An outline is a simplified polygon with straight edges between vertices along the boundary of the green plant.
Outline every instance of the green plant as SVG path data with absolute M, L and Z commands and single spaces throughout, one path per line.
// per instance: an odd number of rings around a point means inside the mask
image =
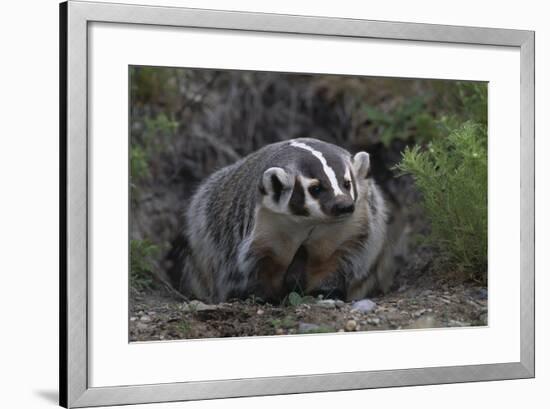
M 133 181 L 138 181 L 149 176 L 150 172 L 149 170 L 149 166 L 147 162 L 147 155 L 144 149 L 141 145 L 136 145 L 131 146 L 130 153 L 130 176 Z
M 487 126 L 488 111 L 487 110 L 488 98 L 487 85 L 486 83 L 466 82 L 458 82 L 456 85 L 458 93 L 457 92 L 458 103 L 461 112 L 460 113 L 463 120 L 469 120 L 482 126 Z
M 415 134 L 419 137 L 427 139 L 431 138 L 434 134 L 434 125 L 433 118 L 425 112 L 426 98 L 418 96 L 406 99 L 397 105 L 390 111 L 386 112 L 373 106 L 367 104 L 364 106 L 366 117 L 370 123 L 370 128 L 379 130 L 380 141 L 387 147 L 393 139 L 401 139 L 405 140 Z M 421 132 L 417 132 L 417 128 L 421 128 Z
M 140 198 L 140 187 L 142 182 L 152 177 L 151 164 L 158 160 L 159 153 L 166 151 L 167 146 L 173 138 L 179 126 L 178 122 L 167 117 L 163 112 L 155 117 L 146 117 L 144 120 L 144 130 L 139 136 L 133 137 L 131 141 L 130 152 L 130 182 L 132 203 L 135 204 Z
M 278 328 L 288 329 L 292 328 L 296 326 L 296 322 L 293 317 L 288 316 L 281 319 L 272 319 L 270 323 L 273 327 L 277 329 Z
M 283 304 L 285 304 L 296 307 L 297 306 L 304 304 L 311 304 L 315 302 L 315 298 L 311 296 L 304 295 L 300 295 L 297 291 L 292 291 L 287 295 L 283 301 Z
M 182 318 L 180 322 L 179 322 L 177 326 L 179 331 L 184 334 L 184 336 L 190 335 L 189 334 L 191 330 L 191 325 L 186 319 Z
M 427 149 L 415 146 L 404 151 L 402 161 L 395 167 L 403 174 L 411 174 L 423 196 L 423 204 L 431 222 L 431 232 L 428 239 L 441 250 L 442 261 L 459 270 L 470 273 L 472 277 L 482 278 L 487 268 L 487 144 L 486 126 L 469 121 L 456 127 L 456 120 L 447 119 L 440 122 L 442 132 L 449 135 L 437 138 L 428 144 Z
M 162 138 L 173 137 L 178 128 L 179 124 L 178 121 L 171 119 L 164 113 L 160 113 L 160 114 L 153 118 L 147 117 L 144 120 L 145 127 L 144 134 L 144 138 L 147 145 L 151 145 L 158 139 L 155 137 L 159 136 Z
M 154 279 L 155 269 L 152 260 L 158 256 L 159 250 L 158 246 L 146 240 L 130 240 L 130 283 L 131 287 L 139 291 L 149 289 L 154 286 Z
M 383 109 L 365 103 L 363 107 L 368 122 L 367 129 L 370 133 L 378 134 L 381 142 L 387 147 L 394 139 L 407 140 L 414 140 L 416 144 L 424 145 L 446 133 L 442 129 L 442 118 L 451 119 L 458 124 L 470 121 L 486 127 L 487 121 L 487 106 L 488 96 L 486 83 L 457 81 L 451 84 L 447 81 L 433 81 L 431 84 L 433 88 L 431 92 L 416 96 L 404 98 L 390 108 Z

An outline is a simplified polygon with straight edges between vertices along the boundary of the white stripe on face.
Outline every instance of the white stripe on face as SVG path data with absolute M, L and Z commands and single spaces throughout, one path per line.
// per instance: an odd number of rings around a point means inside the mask
M 346 172 L 345 170 L 344 180 L 347 181 L 352 182 L 350 169 L 348 168 L 350 167 L 346 166 Z M 354 186 L 351 186 L 350 193 L 351 198 L 354 200 L 355 198 L 354 190 Z
M 308 145 L 300 142 L 292 141 L 290 146 L 292 146 L 306 150 L 312 153 L 321 163 L 324 171 L 326 175 L 329 180 L 335 196 L 342 195 L 344 194 L 340 188 L 334 171 L 328 164 L 322 153 L 314 149 Z

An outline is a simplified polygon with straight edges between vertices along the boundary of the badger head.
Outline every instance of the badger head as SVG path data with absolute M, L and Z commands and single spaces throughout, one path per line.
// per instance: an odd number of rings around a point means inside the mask
M 314 139 L 303 139 L 289 140 L 276 160 L 282 165 L 267 168 L 263 173 L 260 183 L 260 188 L 263 206 L 277 213 L 289 215 L 304 220 L 331 222 L 346 218 L 354 213 L 357 202 L 363 197 L 367 185 L 366 180 L 369 168 L 369 155 L 365 152 L 359 152 L 352 158 L 349 152 L 334 145 Z

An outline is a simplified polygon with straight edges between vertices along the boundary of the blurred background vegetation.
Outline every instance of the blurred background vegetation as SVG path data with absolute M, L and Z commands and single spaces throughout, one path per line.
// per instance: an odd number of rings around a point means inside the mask
M 131 288 L 139 292 L 155 290 L 170 291 L 165 274 L 176 252 L 170 250 L 182 227 L 182 213 L 196 186 L 212 172 L 239 159 L 266 144 L 299 137 L 313 137 L 337 144 L 353 152 L 365 150 L 371 154 L 372 174 L 384 191 L 391 205 L 393 222 L 398 219 L 394 241 L 404 249 L 401 253 L 403 269 L 419 268 L 408 259 L 422 248 L 425 261 L 442 272 L 482 282 L 486 282 L 487 262 L 487 84 L 473 82 L 257 72 L 130 66 L 130 106 Z

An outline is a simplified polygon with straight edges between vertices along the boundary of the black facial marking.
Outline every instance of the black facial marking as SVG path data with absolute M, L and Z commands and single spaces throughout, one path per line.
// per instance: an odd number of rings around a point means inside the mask
M 301 216 L 309 216 L 309 211 L 305 207 L 305 194 L 304 189 L 298 178 L 296 178 L 293 192 L 289 202 L 289 208 L 293 214 Z
M 315 185 L 311 185 L 308 189 L 309 192 L 313 198 L 318 198 L 321 193 L 323 189 L 323 187 L 319 184 L 313 184 Z
M 277 203 L 278 203 L 280 199 L 283 188 L 282 184 L 276 176 L 277 175 L 271 175 L 271 181 L 273 189 L 274 194 L 273 198 L 276 204 Z

